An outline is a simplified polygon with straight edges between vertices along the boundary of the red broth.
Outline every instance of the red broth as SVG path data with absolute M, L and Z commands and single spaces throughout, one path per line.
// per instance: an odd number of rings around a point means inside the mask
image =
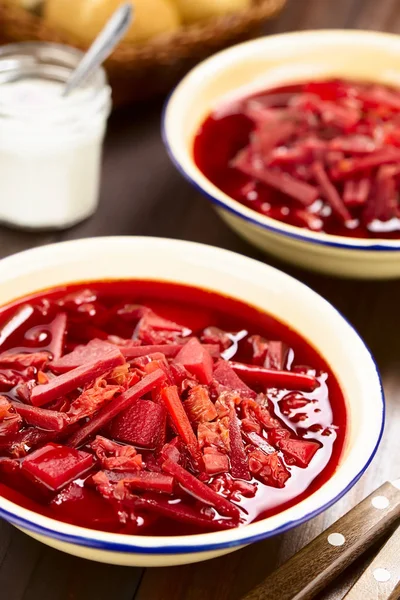
M 327 80 L 273 88 L 217 108 L 205 121 L 199 131 L 194 144 L 195 162 L 208 179 L 229 196 L 261 214 L 298 227 L 342 236 L 396 239 L 400 237 L 400 215 L 398 202 L 400 187 L 400 91 L 387 86 L 340 80 Z
M 66 522 L 101 530 L 128 534 L 161 535 L 192 534 L 240 526 L 276 513 L 310 495 L 331 477 L 338 465 L 346 433 L 346 416 L 344 400 L 337 381 L 322 357 L 298 334 L 269 315 L 239 301 L 207 291 L 181 285 L 146 281 L 106 281 L 49 290 L 6 306 L 0 312 L 0 494 L 34 511 Z

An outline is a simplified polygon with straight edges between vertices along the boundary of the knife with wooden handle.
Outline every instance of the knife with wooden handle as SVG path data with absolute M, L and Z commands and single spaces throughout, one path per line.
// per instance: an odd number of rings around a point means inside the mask
M 397 600 L 400 596 L 400 526 L 392 535 L 377 555 L 343 599 L 344 600 Z
M 342 571 L 357 558 L 400 518 L 400 479 L 384 484 L 296 554 L 256 588 L 244 596 L 242 600 L 310 600 Z M 353 600 L 356 596 L 349 596 Z

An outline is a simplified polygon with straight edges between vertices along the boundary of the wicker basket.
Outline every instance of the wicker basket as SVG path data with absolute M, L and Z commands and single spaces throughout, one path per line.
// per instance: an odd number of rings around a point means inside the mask
M 265 20 L 274 16 L 283 8 L 287 0 L 253 0 L 253 6 L 248 10 L 214 19 L 208 22 L 184 27 L 177 33 L 160 36 L 143 45 L 133 45 L 121 44 L 106 63 L 107 72 L 113 89 L 114 105 L 125 105 L 138 100 L 142 100 L 169 91 L 190 68 L 211 54 L 232 44 L 249 39 L 259 33 L 261 26 Z M 49 27 L 42 19 L 20 8 L 6 4 L 0 0 L 0 43 L 31 41 L 47 41 L 67 44 L 84 49 L 82 45 L 67 34 Z

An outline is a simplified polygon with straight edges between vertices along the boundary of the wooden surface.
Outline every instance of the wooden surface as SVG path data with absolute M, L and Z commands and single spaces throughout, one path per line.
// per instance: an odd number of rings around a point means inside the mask
M 369 470 L 347 496 L 324 514 L 289 533 L 257 544 L 217 560 L 179 568 L 141 570 L 106 566 L 74 558 L 48 549 L 0 520 L 0 600 L 157 600 L 239 600 L 246 592 L 385 480 L 400 475 L 400 281 L 377 283 L 342 281 L 295 270 L 263 256 L 229 230 L 214 213 L 210 205 L 183 180 L 170 163 L 162 144 L 159 131 L 161 101 L 113 115 L 111 120 L 104 158 L 103 180 L 100 209 L 92 219 L 66 232 L 55 234 L 28 234 L 0 228 L 0 256 L 54 241 L 101 235 L 139 234 L 187 239 L 224 247 L 274 264 L 305 282 L 332 302 L 360 332 L 376 357 L 383 377 L 388 407 L 387 427 L 379 453 Z M 400 32 L 400 0 L 289 0 L 286 11 L 266 28 L 268 33 L 317 28 L 360 28 Z M 340 576 L 340 580 L 319 596 L 319 600 L 339 600 L 345 595 L 363 566 L 362 560 Z

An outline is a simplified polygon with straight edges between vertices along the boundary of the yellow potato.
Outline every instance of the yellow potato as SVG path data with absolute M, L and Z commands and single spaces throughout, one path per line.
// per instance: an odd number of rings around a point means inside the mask
M 11 4 L 17 5 L 29 10 L 37 8 L 42 2 L 42 0 L 7 0 L 5 1 Z
M 48 23 L 53 26 L 66 31 L 83 42 L 90 43 L 97 35 L 113 12 L 121 5 L 121 0 L 46 0 L 44 15 Z M 170 0 L 134 0 L 135 12 L 135 18 L 124 39 L 125 42 L 143 42 L 161 33 L 174 31 L 180 27 L 180 18 L 178 10 Z
M 248 8 L 251 4 L 251 0 L 173 0 L 177 6 L 185 23 L 191 23 L 230 13 L 236 12 Z

